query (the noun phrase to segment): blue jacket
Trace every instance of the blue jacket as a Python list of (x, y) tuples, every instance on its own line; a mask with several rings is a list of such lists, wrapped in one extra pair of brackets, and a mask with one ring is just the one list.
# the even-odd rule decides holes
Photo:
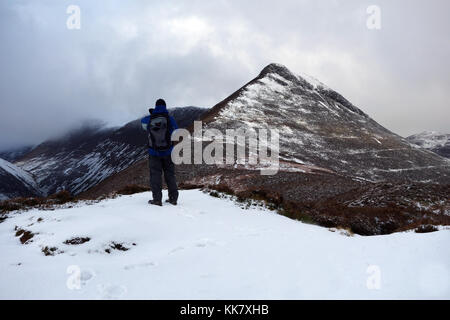
[[(158, 151), (151, 148), (148, 149), (149, 154), (153, 156), (157, 156), (161, 157), (170, 155), (172, 151), (173, 147), (170, 148), (170, 149), (162, 151)], [(165, 113), (168, 114), (168, 112), (165, 106), (156, 106), (152, 113), (153, 114), (161, 113)], [(171, 124), (170, 133), (171, 134), (172, 134), (174, 130), (178, 129), (178, 127), (175, 120), (172, 116), (169, 116), (169, 120)], [(142, 117), (141, 122), (142, 127), (146, 132), (147, 130), (148, 124), (150, 120), (150, 116), (147, 116), (143, 118)]]

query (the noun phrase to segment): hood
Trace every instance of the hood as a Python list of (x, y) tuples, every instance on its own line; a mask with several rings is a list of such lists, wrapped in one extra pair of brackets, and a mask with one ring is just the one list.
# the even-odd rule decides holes
[(162, 105), (157, 105), (159, 106), (156, 106), (153, 112), (154, 113), (168, 113), (166, 106)]

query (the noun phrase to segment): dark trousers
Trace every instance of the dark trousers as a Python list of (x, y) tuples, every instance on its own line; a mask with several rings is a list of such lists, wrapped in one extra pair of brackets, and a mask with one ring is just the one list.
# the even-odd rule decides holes
[(150, 184), (153, 195), (153, 199), (157, 201), (162, 201), (162, 173), (164, 172), (165, 181), (167, 185), (168, 189), (169, 198), (173, 200), (178, 200), (178, 190), (176, 182), (175, 173), (175, 166), (172, 160), (170, 155), (162, 157), (160, 157), (149, 155), (150, 180)]

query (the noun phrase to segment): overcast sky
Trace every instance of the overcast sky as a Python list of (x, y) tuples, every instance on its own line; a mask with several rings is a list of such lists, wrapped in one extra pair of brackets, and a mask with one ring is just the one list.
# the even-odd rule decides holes
[[(306, 73), (317, 78), (341, 94), (388, 129), (404, 136), (425, 130), (450, 131), (450, 18), (450, 1), (365, 0), (227, 1), (124, 1), (116, 0), (100, 1), (54, 0), (30, 1), (0, 1), (0, 149), (30, 143), (36, 143), (62, 132), (89, 118), (100, 118), (115, 126), (141, 116), (157, 98), (164, 97), (169, 106), (194, 105), (208, 107), (214, 105), (257, 75), (264, 66), (272, 62), (284, 63), (291, 71)], [(73, 31), (67, 28), (67, 7), (73, 4), (81, 8), (81, 28)], [(366, 11), (369, 5), (377, 5), (381, 10), (381, 30), (371, 30), (365, 25), (369, 15)]]

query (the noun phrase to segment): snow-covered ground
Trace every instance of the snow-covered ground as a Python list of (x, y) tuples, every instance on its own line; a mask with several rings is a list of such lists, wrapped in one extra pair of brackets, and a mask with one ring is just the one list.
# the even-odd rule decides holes
[[(179, 206), (166, 205), (158, 207), (148, 205), (149, 192), (106, 200), (98, 203), (48, 211), (35, 210), (13, 214), (0, 225), (0, 299), (107, 299), (111, 298), (130, 299), (333, 299), (411, 299), (450, 299), (450, 256), (448, 248), (450, 241), (450, 229), (421, 235), (412, 232), (373, 237), (347, 236), (338, 230), (334, 231), (292, 220), (262, 208), (243, 209), (231, 200), (216, 198), (197, 190), (181, 191)], [(15, 233), (15, 226), (36, 233), (29, 244), (21, 244)], [(62, 243), (75, 237), (89, 237), (90, 241), (77, 245), (70, 245)], [(41, 249), (46, 246), (56, 248), (54, 256), (45, 256)], [(125, 251), (110, 248), (114, 243), (130, 249)]]

